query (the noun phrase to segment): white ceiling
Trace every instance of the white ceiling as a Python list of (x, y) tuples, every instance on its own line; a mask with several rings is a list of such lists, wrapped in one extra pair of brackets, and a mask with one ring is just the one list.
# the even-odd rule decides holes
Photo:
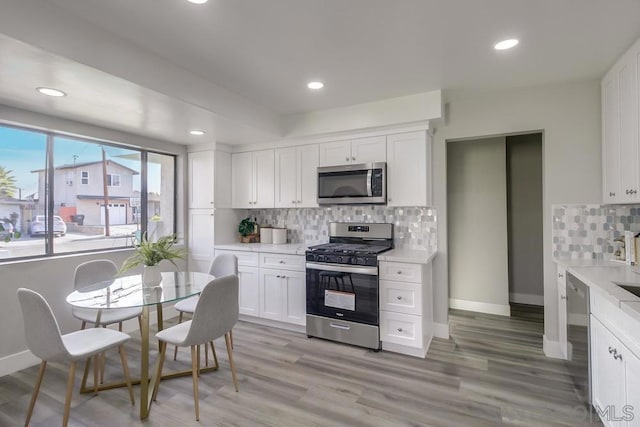
[[(184, 0), (48, 0), (46, 16), (53, 16), (54, 8), (68, 20), (61, 30), (77, 36), (73, 43), (111, 38), (126, 41), (130, 48), (156, 57), (184, 72), (185, 79), (198, 83), (205, 95), (208, 83), (228, 90), (228, 100), (272, 111), (274, 117), (360, 103), (438, 89), (462, 91), (489, 91), (599, 77), (640, 34), (640, 1), (636, 0), (214, 0), (196, 6)], [(78, 119), (94, 123), (100, 118), (101, 124), (139, 133), (171, 135), (174, 141), (189, 142), (175, 136), (177, 122), (185, 128), (209, 120), (216, 124), (219, 139), (240, 143), (243, 138), (261, 139), (264, 135), (236, 131), (218, 126), (222, 116), (231, 123), (251, 126), (251, 120), (220, 109), (185, 91), (178, 83), (159, 86), (142, 78), (132, 79), (134, 63), (109, 64), (87, 63), (66, 45), (27, 34), (32, 15), (46, 6), (35, 0), (2, 0), (7, 6), (0, 31), (7, 36), (0, 46), (0, 77), (5, 84), (0, 85), (0, 100), (27, 108), (46, 110), (48, 105), (28, 90), (41, 77), (39, 69), (49, 59), (71, 72), (74, 62), (81, 70), (73, 76), (81, 87), (84, 75), (94, 88), (83, 93), (84, 100), (57, 109), (52, 113)], [(22, 58), (13, 42), (13, 56), (7, 56), (11, 37), (55, 52), (59, 58), (41, 51), (39, 60), (30, 64), (23, 55), (39, 56), (23, 47)], [(513, 51), (495, 52), (491, 45), (508, 36), (522, 40)], [(306, 83), (314, 78), (324, 81), (327, 88), (315, 94), (306, 89)], [(172, 131), (155, 123), (176, 116)], [(28, 22), (11, 25), (11, 12)], [(85, 108), (102, 96), (99, 111)], [(121, 106), (128, 119), (113, 112)], [(25, 73), (6, 72), (20, 66)], [(46, 27), (46, 21), (35, 21)]]

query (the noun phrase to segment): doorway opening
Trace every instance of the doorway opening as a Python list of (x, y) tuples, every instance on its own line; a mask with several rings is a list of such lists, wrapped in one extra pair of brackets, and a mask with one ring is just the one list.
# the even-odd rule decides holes
[(543, 305), (543, 224), (542, 209), (543, 195), (542, 132), (528, 133), (447, 141), (447, 210), (449, 265), (449, 306), (454, 308), (510, 316), (511, 304)]

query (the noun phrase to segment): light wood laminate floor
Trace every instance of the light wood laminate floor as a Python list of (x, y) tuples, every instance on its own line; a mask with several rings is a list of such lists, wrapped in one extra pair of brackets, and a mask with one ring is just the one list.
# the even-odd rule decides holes
[[(563, 362), (545, 358), (542, 351), (542, 310), (514, 305), (511, 318), (460, 311), (450, 312), (451, 340), (434, 339), (426, 360), (385, 352), (377, 352), (317, 339), (308, 339), (306, 335), (240, 322), (234, 330), (234, 355), (239, 377), (240, 393), (234, 390), (223, 341), (216, 343), (221, 366), (220, 371), (203, 374), (200, 380), (200, 424), (194, 418), (191, 377), (163, 381), (149, 418), (144, 424), (138, 418), (139, 410), (129, 404), (126, 389), (103, 391), (97, 397), (77, 394), (82, 368), (78, 372), (69, 426), (185, 426), (196, 425), (219, 426), (431, 426), (564, 425), (583, 426), (591, 424), (581, 408)], [(0, 378), (0, 426), (22, 426), (37, 372), (37, 366)], [(49, 364), (32, 420), (31, 426), (58, 426), (61, 422), (67, 370), (65, 366)], [(120, 379), (122, 374), (117, 353), (108, 353), (105, 379)], [(129, 363), (134, 376), (139, 372), (137, 347), (139, 338), (136, 334), (127, 346)], [(189, 351), (180, 349), (177, 362), (165, 364), (165, 369), (189, 367)]]

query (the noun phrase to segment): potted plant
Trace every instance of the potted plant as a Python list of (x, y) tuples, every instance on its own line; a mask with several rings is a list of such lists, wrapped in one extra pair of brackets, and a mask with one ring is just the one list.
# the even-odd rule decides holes
[(241, 221), (238, 227), (238, 231), (242, 237), (240, 239), (241, 243), (256, 243), (259, 239), (259, 235), (257, 234), (256, 225), (257, 225), (255, 221), (248, 217)]
[(160, 270), (158, 264), (163, 260), (167, 260), (177, 267), (174, 259), (182, 259), (185, 254), (184, 248), (177, 248), (173, 247), (178, 238), (174, 234), (161, 237), (155, 242), (149, 240), (145, 232), (140, 239), (136, 239), (134, 254), (125, 261), (119, 271), (120, 274), (140, 265), (144, 266), (143, 275), (143, 284), (149, 286), (155, 286), (159, 284), (162, 279)]

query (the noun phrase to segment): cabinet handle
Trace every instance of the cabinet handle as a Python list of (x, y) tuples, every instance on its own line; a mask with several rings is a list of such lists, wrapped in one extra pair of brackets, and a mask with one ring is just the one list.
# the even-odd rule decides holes
[(403, 332), (403, 329), (401, 328), (397, 328), (398, 333), (399, 332)]
[(402, 296), (397, 296), (397, 300), (402, 300)]
[(609, 196), (611, 197), (615, 196), (615, 193), (613, 192), (609, 192)]
[(628, 194), (626, 195), (630, 194), (630, 190), (628, 189), (627, 189), (625, 190), (625, 194)]
[(617, 353), (615, 354), (613, 355), (615, 356), (613, 356), (615, 360), (622, 360), (622, 355)]
[(616, 349), (615, 349), (610, 346), (609, 345), (608, 350), (609, 354), (612, 354), (616, 353)]
[(563, 295), (561, 295), (561, 300), (567, 300), (567, 296)]
[(559, 279), (560, 278), (564, 277), (564, 275), (560, 273), (558, 275)]

